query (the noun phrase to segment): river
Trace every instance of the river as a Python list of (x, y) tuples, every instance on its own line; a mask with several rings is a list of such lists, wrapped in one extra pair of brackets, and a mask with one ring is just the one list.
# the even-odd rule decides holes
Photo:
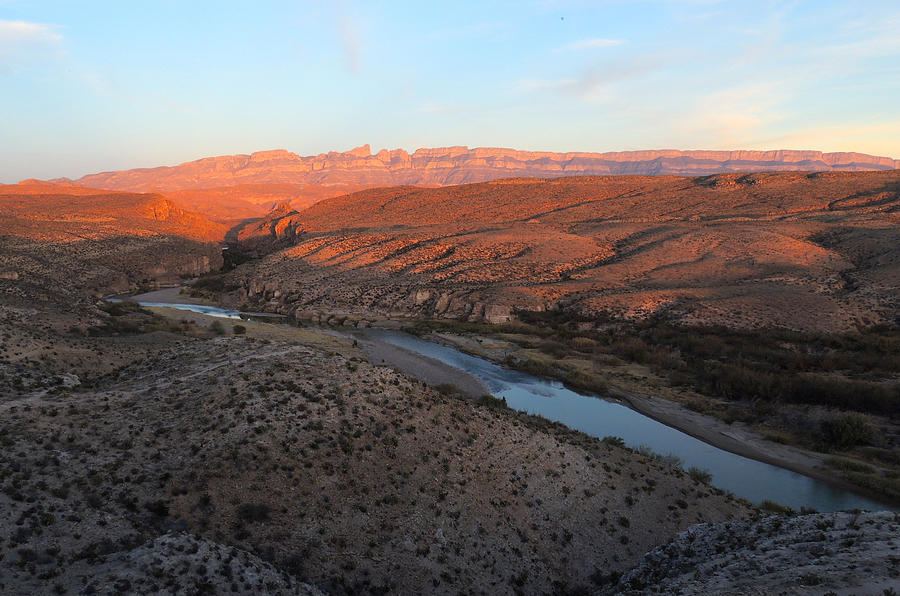
[[(595, 437), (618, 436), (631, 448), (647, 447), (662, 455), (673, 454), (682, 461), (685, 468), (698, 467), (712, 474), (712, 485), (758, 504), (767, 499), (797, 509), (805, 507), (824, 512), (852, 509), (882, 510), (894, 508), (810, 477), (722, 450), (613, 401), (582, 395), (566, 388), (559, 382), (504, 368), (487, 360), (463, 353), (453, 348), (424, 340), (404, 332), (382, 329), (365, 329), (361, 333), (431, 358), (471, 374), (484, 382), (495, 396), (504, 398), (510, 407), (532, 414), (539, 415)], [(138, 296), (130, 298), (143, 306), (160, 306), (192, 311), (219, 317), (237, 319), (254, 315), (202, 305), (161, 302), (144, 302)]]

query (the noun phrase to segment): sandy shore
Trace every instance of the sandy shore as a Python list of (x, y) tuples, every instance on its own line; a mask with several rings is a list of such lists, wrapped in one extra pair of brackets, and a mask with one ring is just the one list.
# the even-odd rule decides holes
[[(490, 393), (489, 388), (477, 377), (434, 359), (372, 337), (352, 336), (347, 333), (328, 328), (307, 327), (247, 320), (230, 322), (245, 327), (248, 336), (280, 341), (293, 341), (325, 349), (338, 351), (347, 355), (356, 351), (373, 364), (395, 368), (407, 375), (432, 386), (445, 384), (454, 385), (471, 397), (478, 397)], [(204, 314), (164, 307), (148, 307), (151, 311), (175, 320), (186, 320), (206, 327), (216, 320), (222, 323), (222, 319)], [(186, 296), (178, 296), (178, 288), (170, 288), (132, 297), (141, 301), (178, 302), (187, 302)], [(355, 339), (356, 347), (351, 346)]]
[(204, 305), (210, 303), (193, 298), (186, 294), (180, 293), (184, 286), (175, 286), (177, 287), (165, 288), (131, 296), (126, 299), (136, 302), (172, 303), (181, 304), (191, 304)]
[(490, 389), (478, 378), (457, 368), (407, 349), (370, 337), (358, 339), (371, 364), (391, 366), (414, 378), (433, 386), (444, 384), (454, 385), (471, 397), (479, 397), (486, 394), (490, 394)]

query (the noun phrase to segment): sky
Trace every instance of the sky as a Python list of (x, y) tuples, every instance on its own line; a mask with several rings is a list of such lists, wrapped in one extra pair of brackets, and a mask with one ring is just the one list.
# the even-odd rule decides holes
[(861, 152), (900, 158), (900, 1), (657, 0), (410, 2), (123, 1), (0, 1), (0, 182), (82, 175), (102, 171), (175, 164), (203, 157), (282, 148), (304, 155), (346, 150), (369, 142), (374, 150), (459, 145), (550, 151), (611, 151), (649, 149), (808, 149)]

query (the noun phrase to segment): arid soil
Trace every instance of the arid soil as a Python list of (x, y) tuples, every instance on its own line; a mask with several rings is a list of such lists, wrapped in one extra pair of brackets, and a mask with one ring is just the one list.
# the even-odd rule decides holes
[(307, 318), (332, 312), (448, 318), (498, 323), (513, 319), (515, 311), (563, 309), (585, 315), (611, 313), (627, 317), (666, 316), (684, 322), (743, 327), (779, 326), (807, 330), (835, 331), (896, 321), (900, 290), (900, 240), (897, 233), (900, 175), (895, 171), (882, 173), (762, 174), (723, 174), (702, 178), (652, 177), (572, 178), (552, 180), (517, 179), (436, 189), (386, 188), (325, 200), (297, 214), (276, 213), (256, 226), (268, 232), (277, 252), (232, 274), (233, 302)]

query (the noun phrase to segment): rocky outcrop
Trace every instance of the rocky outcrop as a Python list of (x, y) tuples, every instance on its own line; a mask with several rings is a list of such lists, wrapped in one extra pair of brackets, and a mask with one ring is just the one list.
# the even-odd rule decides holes
[(827, 593), (886, 594), (898, 585), (897, 541), (900, 534), (900, 515), (891, 512), (871, 513), (840, 512), (792, 517), (770, 517), (755, 521), (746, 520), (694, 526), (668, 544), (648, 552), (638, 567), (623, 576), (613, 594), (655, 594), (659, 593), (691, 595), (712, 594), (822, 594)]
[(700, 175), (721, 172), (802, 170), (807, 171), (846, 171), (900, 169), (900, 160), (858, 153), (780, 150), (776, 151), (689, 151), (667, 150), (595, 153), (580, 152), (564, 153), (522, 151), (503, 148), (470, 148), (463, 146), (419, 149), (412, 153), (399, 149), (372, 154), (368, 144), (346, 152), (331, 152), (314, 156), (301, 156), (285, 150), (262, 151), (247, 155), (235, 155), (206, 158), (170, 167), (148, 168), (88, 175), (76, 181), (79, 185), (110, 189), (135, 191), (192, 189), (262, 183), (284, 183), (302, 185), (348, 186), (380, 186), (413, 185), (437, 186), (485, 181), (510, 177), (555, 177), (579, 175), (663, 174)]

